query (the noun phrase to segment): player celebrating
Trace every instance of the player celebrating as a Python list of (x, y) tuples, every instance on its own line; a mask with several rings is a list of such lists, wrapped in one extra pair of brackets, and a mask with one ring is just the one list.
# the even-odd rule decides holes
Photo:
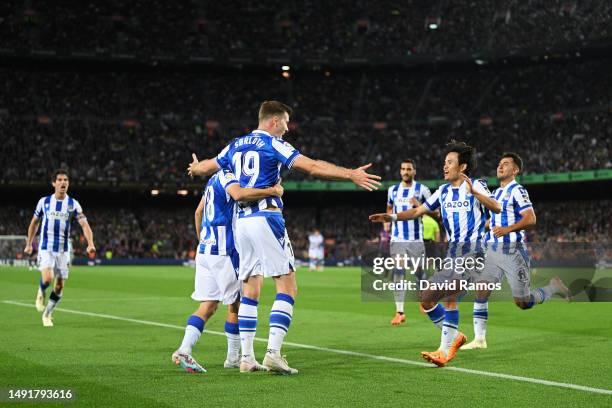
[[(387, 214), (397, 213), (420, 206), (431, 194), (428, 187), (414, 180), (416, 173), (416, 165), (412, 159), (406, 159), (400, 163), (400, 174), (402, 181), (388, 189), (387, 208)], [(390, 252), (391, 256), (406, 254), (414, 259), (423, 257), (425, 253), (423, 241), (423, 226), (421, 216), (412, 220), (392, 222)], [(406, 321), (404, 310), (405, 290), (395, 290), (394, 295), (396, 307), (396, 313), (391, 322), (395, 327)], [(406, 272), (402, 269), (396, 269), (393, 276), (395, 281), (402, 281)], [(414, 271), (419, 280), (421, 271)]]
[[(500, 182), (500, 187), (493, 192), (494, 197), (500, 204), (502, 208), (500, 214), (493, 214), (490, 221), (490, 229), (485, 238), (487, 243), (486, 259), (484, 269), (475, 275), (475, 280), (481, 282), (500, 283), (505, 275), (510, 286), (515, 303), (521, 309), (530, 309), (536, 304), (540, 304), (556, 293), (568, 298), (569, 292), (559, 277), (554, 277), (547, 286), (530, 291), (529, 256), (524, 246), (525, 238), (525, 230), (534, 228), (536, 224), (536, 216), (526, 189), (515, 180), (516, 176), (521, 173), (523, 166), (522, 160), (518, 154), (510, 152), (503, 154), (497, 169), (497, 177)], [(491, 291), (477, 291), (473, 310), (474, 340), (460, 348), (464, 350), (487, 348), (486, 337), (488, 314), (488, 301)]]
[[(255, 360), (253, 345), (257, 324), (258, 306), (263, 277), (271, 277), (275, 280), (277, 293), (270, 315), (270, 330), (267, 351), (262, 364), (273, 371), (285, 374), (297, 374), (297, 370), (290, 367), (280, 352), (283, 341), (291, 323), (297, 288), (295, 276), (294, 258), (282, 214), (283, 203), (280, 198), (271, 196), (240, 206), (236, 226), (236, 246), (240, 256), (239, 278), (243, 283), (243, 295), (239, 310), (239, 324), (242, 352), (240, 372), (257, 371), (260, 364)], [(258, 128), (249, 134), (237, 138), (224, 148), (216, 158), (198, 162), (196, 156), (188, 168), (189, 175), (207, 175), (221, 168), (230, 169), (238, 178), (242, 187), (266, 188), (273, 185), (279, 180), (281, 167), (289, 169), (294, 168), (315, 177), (330, 180), (348, 180), (370, 191), (380, 185), (380, 177), (366, 172), (371, 164), (354, 169), (343, 168), (324, 161), (310, 159), (282, 140), (282, 136), (288, 131), (288, 121), (293, 109), (277, 101), (265, 101), (260, 107)]]
[(309, 248), (308, 252), (309, 262), (309, 270), (312, 271), (316, 270), (319, 271), (323, 271), (324, 265), (324, 238), (321, 233), (319, 229), (315, 228), (308, 238), (309, 240)]
[[(454, 268), (444, 261), (442, 269), (430, 278), (431, 283), (439, 284), (456, 282), (457, 288), (448, 287), (444, 289), (428, 289), (421, 292), (421, 305), (431, 320), (441, 331), (441, 341), (439, 349), (433, 352), (421, 352), (422, 357), (440, 367), (445, 365), (453, 359), (457, 351), (466, 341), (465, 335), (458, 331), (459, 315), (456, 304), (456, 297), (461, 291), (457, 282), (468, 280), (470, 270), (460, 270), (455, 266), (468, 264), (467, 259), (474, 260), (479, 252), (484, 233), (485, 221), (485, 207), (494, 213), (499, 213), (501, 208), (498, 202), (492, 198), (485, 181), (470, 178), (476, 167), (476, 158), (475, 149), (461, 142), (453, 142), (449, 143), (444, 166), (444, 178), (448, 183), (442, 185), (422, 206), (395, 214), (375, 214), (370, 216), (371, 221), (378, 222), (410, 220), (439, 208), (449, 243), (447, 258), (452, 259)], [(442, 299), (448, 299), (447, 308), (438, 303)]]
[(183, 340), (180, 347), (172, 355), (172, 361), (190, 373), (205, 373), (206, 371), (192, 356), (192, 349), (204, 331), (205, 324), (216, 312), (219, 302), (228, 305), (227, 318), (225, 325), (225, 331), (228, 343), (227, 357), (224, 363), (224, 368), (238, 368), (240, 361), (239, 355), (240, 343), (238, 318), (240, 283), (236, 272), (239, 264), (238, 254), (235, 248), (233, 230), (235, 206), (236, 201), (251, 201), (271, 196), (282, 197), (283, 189), (279, 183), (273, 187), (263, 189), (241, 188), (233, 174), (226, 170), (220, 170), (211, 177), (204, 189), (202, 198), (195, 212), (195, 220), (200, 242), (196, 257), (196, 268), (195, 289), (192, 295), (193, 300), (201, 302), (199, 307), (188, 319)]
[[(61, 299), (63, 289), (69, 274), (70, 253), (69, 248), (70, 225), (73, 218), (77, 219), (83, 231), (87, 244), (87, 253), (94, 253), (93, 233), (78, 201), (67, 195), (69, 184), (69, 176), (67, 170), (59, 169), (54, 172), (52, 178), (52, 185), (55, 190), (54, 194), (44, 197), (39, 200), (29, 227), (24, 253), (31, 255), (33, 250), (32, 243), (41, 219), (43, 220), (39, 241), (38, 252), (38, 266), (42, 273), (36, 298), (36, 307), (39, 312), (43, 312), (42, 317), (43, 326), (50, 327), (54, 326), (52, 315), (53, 311)], [(55, 276), (55, 285), (49, 297), (49, 301), (45, 308), (45, 291), (52, 281)]]

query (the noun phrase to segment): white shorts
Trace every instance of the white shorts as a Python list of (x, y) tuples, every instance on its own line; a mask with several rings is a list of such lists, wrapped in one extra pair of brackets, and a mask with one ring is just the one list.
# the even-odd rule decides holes
[(57, 278), (68, 279), (69, 272), (70, 254), (69, 252), (60, 252), (44, 251), (38, 251), (37, 261), (38, 259), (38, 266), (41, 271), (48, 268), (52, 268), (54, 277)]
[(396, 255), (402, 255), (406, 254), (408, 257), (417, 259), (425, 256), (425, 249), (424, 242), (420, 241), (390, 241), (390, 254), (393, 258)]
[(514, 298), (525, 298), (530, 296), (530, 261), (527, 252), (521, 247), (512, 246), (511, 248), (505, 247), (506, 251), (501, 243), (496, 247), (490, 244), (486, 251), (485, 266), (482, 272), (474, 277), (474, 282), (478, 282), (501, 283), (504, 275), (505, 275)]
[(219, 301), (226, 305), (232, 304), (237, 300), (240, 293), (240, 282), (237, 278), (237, 274), (230, 256), (203, 254), (198, 253), (196, 256), (196, 270), (194, 291), (191, 296), (195, 301)]
[(309, 249), (308, 254), (309, 259), (319, 260), (323, 260), (324, 258), (324, 251), (322, 250), (310, 250)]
[(465, 242), (467, 243), (449, 243), (442, 265), (440, 270), (436, 271), (428, 280), (434, 283), (440, 283), (449, 282), (457, 280), (463, 281), (474, 282), (474, 276), (484, 268), (484, 253), (480, 243)]
[[(424, 242), (420, 241), (390, 241), (390, 255), (393, 259), (397, 255), (404, 256), (402, 255), (407, 255), (407, 257), (417, 260), (425, 257), (425, 249)], [(404, 275), (406, 270), (402, 269), (395, 269), (393, 273), (400, 275)], [(412, 261), (408, 261), (410, 266), (411, 262)]]
[(265, 214), (239, 218), (236, 223), (235, 243), (240, 257), (239, 278), (242, 282), (252, 276), (260, 275), (267, 277), (282, 276), (295, 271), (295, 261), (293, 252), (285, 226), (284, 220), (281, 213), (273, 212), (266, 212)]

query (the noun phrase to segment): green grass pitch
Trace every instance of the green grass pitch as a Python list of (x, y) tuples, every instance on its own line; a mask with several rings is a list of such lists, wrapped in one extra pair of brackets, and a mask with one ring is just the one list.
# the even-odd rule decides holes
[[(5, 302), (9, 300), (33, 305), (39, 273), (25, 268), (0, 267), (0, 388), (71, 388), (77, 396), (69, 405), (89, 407), (227, 406), (256, 407), (269, 406), (506, 406), (612, 406), (612, 395), (489, 376), (474, 373), (422, 366), (370, 357), (379, 356), (420, 362), (420, 351), (437, 349), (440, 334), (412, 302), (406, 306), (408, 322), (397, 328), (388, 323), (395, 309), (392, 303), (360, 301), (360, 271), (355, 268), (327, 268), (322, 274), (298, 270), (299, 293), (287, 342), (368, 354), (350, 355), (287, 344), (283, 350), (291, 364), (301, 371), (297, 376), (279, 376), (266, 373), (243, 374), (222, 368), (226, 347), (225, 336), (204, 333), (193, 354), (208, 369), (208, 375), (186, 374), (171, 363), (170, 354), (179, 346), (185, 321), (197, 305), (189, 297), (193, 287), (194, 270), (183, 267), (73, 267), (60, 308), (172, 325), (165, 327), (56, 310), (54, 328), (43, 328), (36, 309)], [(572, 303), (554, 300), (525, 312), (508, 302), (491, 302), (487, 351), (460, 351), (451, 366), (491, 373), (500, 373), (608, 390), (612, 390), (612, 303)], [(258, 338), (268, 338), (267, 318), (274, 295), (272, 280), (266, 280), (259, 311)], [(461, 304), (460, 329), (472, 338), (471, 303)], [(206, 324), (208, 330), (223, 332), (224, 309)], [(254, 343), (258, 359), (263, 357), (265, 342)], [(34, 403), (8, 406), (58, 406), (58, 403)]]

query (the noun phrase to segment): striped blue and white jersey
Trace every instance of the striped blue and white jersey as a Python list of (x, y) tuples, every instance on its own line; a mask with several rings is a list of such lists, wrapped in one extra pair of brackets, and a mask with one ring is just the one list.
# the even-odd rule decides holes
[(200, 243), (197, 251), (202, 254), (221, 255), (235, 256), (237, 253), (235, 248), (233, 231), (235, 211), (235, 202), (227, 192), (227, 188), (233, 184), (238, 183), (233, 173), (228, 170), (220, 170), (210, 178), (203, 190), (204, 208), (200, 233)]
[[(255, 130), (249, 134), (236, 138), (218, 154), (217, 161), (221, 168), (229, 170), (236, 175), (241, 187), (246, 188), (266, 188), (274, 186), (279, 180), (282, 167), (290, 169), (293, 163), (300, 153), (288, 143), (262, 130)], [(239, 217), (255, 215), (267, 208), (283, 208), (283, 203), (280, 197), (271, 196), (259, 200), (255, 202), (239, 203)]]
[(53, 194), (42, 198), (38, 202), (34, 214), (37, 219), (42, 219), (42, 223), (40, 231), (39, 246), (38, 251), (69, 252), (69, 237), (72, 218), (81, 219), (85, 217), (83, 213), (82, 208), (78, 201), (66, 194), (65, 199), (59, 200)]
[[(416, 207), (411, 204), (410, 199), (414, 198), (422, 204), (432, 195), (428, 187), (418, 182), (414, 181), (408, 188), (401, 182), (389, 188), (387, 204), (392, 207), (393, 213), (397, 213), (411, 209)], [(417, 241), (423, 241), (423, 226), (421, 217), (412, 220), (392, 222), (391, 241), (394, 242)]]
[(499, 226), (506, 227), (519, 222), (522, 218), (521, 212), (532, 207), (527, 190), (514, 180), (504, 187), (499, 187), (493, 192), (493, 196), (500, 204), (502, 208), (499, 214), (491, 213), (490, 228), (486, 235), (486, 242), (523, 242), (525, 239), (525, 231), (515, 231), (498, 238), (491, 232), (492, 228)]
[[(439, 187), (424, 204), (431, 211), (440, 208), (442, 221), (446, 232), (449, 243), (470, 242), (481, 242), (484, 236), (486, 217), (486, 208), (477, 200), (475, 196), (467, 192), (467, 185), (464, 181), (459, 187), (452, 187), (451, 184), (445, 184)], [(472, 179), (473, 188), (483, 194), (491, 196), (485, 181), (478, 179)]]

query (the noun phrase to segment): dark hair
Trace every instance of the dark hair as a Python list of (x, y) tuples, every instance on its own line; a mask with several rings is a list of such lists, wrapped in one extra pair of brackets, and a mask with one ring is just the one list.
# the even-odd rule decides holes
[(414, 161), (415, 160), (409, 159), (405, 159), (401, 161), (401, 164), (406, 163), (408, 163), (412, 164), (413, 168), (417, 169), (416, 168), (416, 165)]
[(66, 175), (69, 179), (69, 174), (67, 170), (65, 169), (60, 168), (55, 170), (52, 175), (51, 181), (54, 182), (56, 181), (58, 175)]
[(522, 173), (523, 167), (523, 162), (521, 158), (517, 153), (511, 152), (504, 152), (502, 156), (502, 158), (511, 158), (516, 166), (518, 167), (519, 173), (519, 174)]
[(465, 174), (469, 176), (474, 172), (477, 167), (476, 149), (473, 147), (468, 145), (464, 142), (460, 142), (452, 140), (446, 145), (447, 147), (446, 154), (453, 152), (458, 153), (458, 159), (459, 165), (466, 164), (467, 166), (465, 172)]
[(286, 112), (289, 116), (293, 113), (293, 109), (287, 105), (277, 101), (264, 101), (261, 105), (259, 111), (258, 117), (259, 121), (261, 121), (269, 117), (277, 115), (282, 115)]

